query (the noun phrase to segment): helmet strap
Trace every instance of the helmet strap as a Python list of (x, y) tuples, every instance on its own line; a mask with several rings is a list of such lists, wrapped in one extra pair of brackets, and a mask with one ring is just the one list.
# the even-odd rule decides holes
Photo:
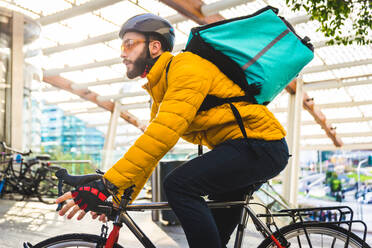
[(155, 58), (151, 58), (149, 44), (150, 42), (149, 37), (146, 33), (145, 38), (146, 39), (145, 43), (147, 47), (146, 64), (144, 71), (141, 76), (142, 78), (146, 77), (149, 72), (153, 66), (160, 56), (159, 56)]

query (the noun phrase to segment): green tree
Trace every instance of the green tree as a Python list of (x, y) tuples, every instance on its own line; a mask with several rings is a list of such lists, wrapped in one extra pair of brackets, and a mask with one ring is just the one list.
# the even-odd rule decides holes
[[(310, 19), (318, 21), (321, 25), (317, 31), (321, 31), (325, 36), (331, 39), (326, 43), (329, 45), (338, 44), (342, 44), (346, 45), (354, 42), (360, 45), (372, 44), (371, 32), (372, 28), (372, 13), (371, 9), (372, 5), (372, 0), (295, 0), (286, 0), (287, 5), (289, 5), (294, 12), (303, 9), (310, 15)], [(352, 30), (345, 34), (345, 24), (348, 23), (352, 24)]]
[[(56, 146), (54, 150), (47, 153), (51, 156), (51, 160), (55, 161), (59, 161), (80, 160), (89, 160), (93, 162), (93, 160), (90, 155), (81, 153), (77, 154), (69, 152), (64, 152), (62, 147), (60, 146)], [(93, 164), (89, 165), (90, 164), (78, 163), (67, 163), (65, 164), (59, 164), (59, 166), (61, 166), (65, 168), (70, 172), (68, 173), (77, 174), (86, 174), (95, 173), (95, 168), (97, 168), (97, 165)], [(42, 152), (46, 149), (42, 148)]]

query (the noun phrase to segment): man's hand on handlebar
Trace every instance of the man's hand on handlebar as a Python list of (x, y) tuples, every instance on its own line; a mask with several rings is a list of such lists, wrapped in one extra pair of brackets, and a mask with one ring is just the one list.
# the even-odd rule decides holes
[(67, 218), (70, 219), (74, 217), (76, 213), (80, 212), (77, 218), (77, 220), (81, 220), (86, 214), (87, 213), (83, 210), (80, 211), (80, 207), (77, 205), (75, 203), (73, 199), (72, 194), (71, 192), (68, 192), (56, 199), (56, 203), (58, 204), (66, 201), (66, 203), (59, 212), (59, 216), (64, 216), (72, 207), (72, 209), (68, 215)]
[[(78, 212), (78, 215), (77, 220), (80, 220), (84, 218), (86, 214), (85, 210), (81, 210), (79, 206), (75, 204), (71, 192), (67, 192), (62, 196), (56, 199), (56, 204), (66, 201), (66, 203), (59, 212), (59, 216), (64, 216), (72, 207), (72, 209), (67, 216), (68, 219), (72, 219)], [(107, 222), (107, 218), (105, 214), (98, 214), (95, 212), (91, 211), (91, 217), (96, 220), (98, 216), (99, 217), (99, 221), (103, 222)]]
[(107, 217), (103, 214), (98, 214), (100, 204), (101, 205), (108, 205), (105, 201), (110, 194), (107, 190), (104, 183), (102, 179), (99, 179), (77, 188), (73, 191), (65, 193), (65, 194), (58, 198), (57, 197), (56, 203), (61, 203), (66, 201), (66, 203), (59, 212), (61, 216), (65, 215), (70, 209), (72, 209), (67, 216), (68, 220), (72, 218), (79, 212), (77, 220), (81, 220), (85, 216), (87, 212), (91, 211), (91, 215), (94, 220), (99, 216), (99, 220), (105, 222)]

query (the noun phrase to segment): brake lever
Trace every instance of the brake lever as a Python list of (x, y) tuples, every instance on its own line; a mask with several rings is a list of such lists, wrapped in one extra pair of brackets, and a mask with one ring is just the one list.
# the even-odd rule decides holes
[[(63, 192), (62, 187), (63, 189), (63, 179), (58, 179), (58, 197), (62, 196)], [(60, 203), (59, 203), (56, 210), (57, 211), (61, 210), (63, 206), (65, 203), (65, 201), (64, 201)]]

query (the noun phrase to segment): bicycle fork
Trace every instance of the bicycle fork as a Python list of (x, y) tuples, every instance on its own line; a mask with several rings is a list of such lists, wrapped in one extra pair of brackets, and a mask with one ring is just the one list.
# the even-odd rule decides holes
[(118, 211), (119, 214), (116, 217), (114, 223), (114, 227), (109, 236), (107, 240), (105, 248), (112, 248), (118, 240), (119, 234), (120, 229), (124, 223), (137, 238), (143, 245), (144, 247), (149, 248), (156, 248), (154, 244), (150, 240), (136, 224), (130, 217), (125, 209), (131, 200), (131, 196), (133, 192), (134, 185), (125, 190), (120, 203)]
[(105, 248), (113, 248), (115, 243), (117, 243), (119, 236), (119, 232), (122, 225), (121, 223), (124, 223), (137, 238), (142, 244), (144, 247), (149, 248), (156, 248), (155, 246), (150, 240), (143, 232), (135, 223), (126, 212), (121, 212), (121, 215), (117, 217), (120, 218), (120, 222), (118, 218), (114, 223), (114, 225), (113, 229), (110, 233), (108, 238), (106, 242)]
[(248, 221), (249, 217), (251, 217), (253, 222), (255, 225), (258, 231), (260, 231), (264, 238), (270, 237), (271, 240), (275, 243), (278, 248), (286, 248), (287, 246), (280, 243), (278, 239), (274, 236), (272, 231), (257, 217), (256, 216), (248, 205), (249, 201), (251, 198), (251, 196), (247, 195), (245, 200), (246, 204), (243, 207), (240, 221), (237, 228), (237, 232), (235, 241), (234, 248), (241, 248), (242, 243), (244, 234), (244, 229), (246, 228)]

